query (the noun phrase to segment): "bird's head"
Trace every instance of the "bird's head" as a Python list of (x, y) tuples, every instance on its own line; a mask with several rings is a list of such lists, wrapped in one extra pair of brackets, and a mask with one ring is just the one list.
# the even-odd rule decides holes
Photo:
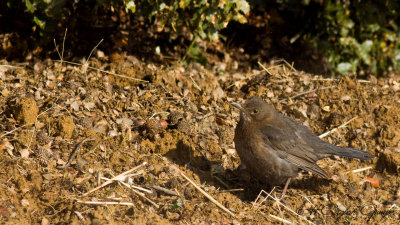
[(267, 103), (260, 98), (258, 97), (251, 97), (251, 98), (247, 100), (244, 104), (240, 104), (235, 102), (230, 103), (237, 108), (240, 109), (241, 120), (243, 120), (254, 123), (258, 123), (265, 122), (269, 123), (273, 120), (275, 116), (275, 112), (272, 106)]

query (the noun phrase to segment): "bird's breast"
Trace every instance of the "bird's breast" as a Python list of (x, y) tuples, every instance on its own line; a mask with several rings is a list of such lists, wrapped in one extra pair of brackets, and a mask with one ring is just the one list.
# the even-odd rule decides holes
[(243, 164), (244, 163), (251, 173), (255, 175), (260, 181), (275, 185), (281, 185), (288, 177), (292, 177), (297, 174), (298, 168), (286, 160), (279, 157), (276, 150), (272, 148), (272, 146), (263, 139), (260, 131), (251, 127), (239, 126), (239, 124), (235, 131), (235, 137), (234, 139), (236, 150)]

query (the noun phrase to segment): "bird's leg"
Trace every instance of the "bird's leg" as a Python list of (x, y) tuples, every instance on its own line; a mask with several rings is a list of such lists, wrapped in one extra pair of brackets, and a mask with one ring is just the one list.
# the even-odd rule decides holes
[(280, 199), (283, 199), (286, 192), (289, 184), (291, 180), (290, 176), (287, 180), (285, 185), (281, 196)]

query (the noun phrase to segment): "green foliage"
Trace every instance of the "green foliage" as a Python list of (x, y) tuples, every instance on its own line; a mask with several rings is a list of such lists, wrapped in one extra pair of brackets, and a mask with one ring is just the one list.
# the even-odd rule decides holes
[(129, 0), (125, 0), (125, 7), (134, 13), (148, 18), (155, 21), (156, 24), (161, 28), (167, 27), (178, 33), (182, 33), (186, 30), (199, 37), (204, 40), (216, 41), (218, 38), (218, 31), (227, 26), (228, 22), (234, 20), (243, 23), (248, 22), (245, 16), (250, 10), (249, 4), (244, 0), (194, 0), (167, 0), (161, 1), (145, 0), (139, 1)]
[[(400, 14), (400, 2), (393, 0), (378, 1), (374, 0), (333, 0), (282, 0), (276, 1), (254, 0), (132, 0), (96, 0), (88, 1), (76, 0), (72, 1), (62, 0), (24, 0), (20, 1), (6, 0), (0, 2), (0, 17), (8, 12), (18, 12), (24, 11), (24, 18), (25, 26), (32, 26), (32, 33), (52, 38), (55, 32), (64, 31), (62, 21), (69, 20), (69, 16), (83, 8), (92, 9), (88, 14), (95, 16), (97, 8), (108, 9), (114, 13), (121, 13), (117, 9), (124, 9), (136, 16), (146, 18), (154, 24), (157, 29), (172, 33), (182, 34), (192, 42), (187, 51), (187, 55), (193, 60), (204, 63), (207, 61), (199, 47), (195, 42), (199, 40), (215, 41), (220, 37), (219, 32), (232, 20), (246, 24), (250, 9), (250, 5), (255, 9), (263, 8), (267, 13), (270, 9), (277, 11), (284, 11), (276, 21), (291, 22), (285, 15), (294, 18), (297, 31), (283, 30), (282, 33), (294, 32), (300, 36), (300, 40), (308, 41), (316, 48), (323, 51), (329, 62), (338, 73), (344, 74), (363, 71), (378, 74), (391, 70), (400, 70), (400, 32), (399, 28)], [(266, 21), (271, 19), (265, 17)]]
[(25, 0), (26, 11), (32, 14), (33, 18), (32, 18), (35, 25), (33, 28), (33, 31), (38, 30), (41, 36), (45, 36), (46, 34), (50, 34), (56, 31), (56, 25), (59, 21), (62, 15), (63, 9), (66, 3), (66, 0), (53, 1), (51, 0)]
[(332, 1), (324, 0), (322, 10), (318, 12), (318, 19), (314, 28), (315, 33), (307, 38), (312, 41), (316, 47), (324, 50), (329, 61), (339, 73), (344, 74), (351, 72), (368, 71), (377, 74), (390, 70), (388, 69), (400, 70), (400, 47), (398, 22), (400, 18), (400, 3), (397, 1), (375, 1), (371, 0), (361, 1)]

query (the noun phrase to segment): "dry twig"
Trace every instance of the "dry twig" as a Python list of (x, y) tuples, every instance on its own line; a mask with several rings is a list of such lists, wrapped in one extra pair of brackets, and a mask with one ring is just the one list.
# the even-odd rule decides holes
[(70, 166), (72, 162), (75, 158), (78, 152), (78, 151), (83, 144), (84, 143), (87, 141), (91, 141), (95, 139), (86, 138), (76, 145), (75, 149), (73, 150), (70, 157), (69, 158), (68, 162), (63, 166), (59, 166), (56, 168), (60, 169), (64, 169)]
[(101, 185), (83, 194), (82, 196), (85, 196), (97, 190), (98, 190), (103, 187), (107, 186), (109, 184), (113, 183), (115, 181), (121, 180), (123, 178), (128, 174), (134, 171), (147, 164), (147, 162), (143, 162), (143, 163), (131, 169), (120, 174), (105, 182)]
[[(270, 197), (270, 198), (275, 200), (278, 205), (282, 206), (287, 210), (300, 218), (300, 219), (305, 221), (310, 224), (315, 225), (314, 223), (310, 221), (304, 216), (300, 215), (290, 208), (284, 204), (282, 203), (281, 202), (278, 198), (273, 197), (270, 193), (266, 192), (263, 190), (262, 189), (259, 195), (259, 196), (263, 193), (264, 193), (268, 196), (266, 197)], [(263, 199), (262, 203), (264, 201)]]
[(269, 216), (285, 224), (289, 224), (294, 225), (296, 224), (292, 222), (282, 218), (278, 217), (274, 215), (270, 214)]
[(236, 217), (235, 214), (234, 214), (224, 206), (216, 200), (210, 195), (201, 188), (188, 177), (181, 171), (177, 167), (173, 166), (176, 170), (180, 172), (181, 176), (183, 177), (189, 182), (208, 199), (230, 215), (234, 217)]
[[(115, 76), (127, 79), (129, 79), (141, 82), (148, 83), (149, 81), (144, 80), (136, 78), (131, 77), (129, 76), (118, 74), (111, 72), (100, 69), (94, 67), (88, 66), (87, 68), (95, 70), (99, 72), (101, 72)], [(62, 61), (65, 63), (73, 65), (83, 66), (83, 64), (79, 63), (72, 62), (68, 61)], [(61, 60), (55, 60), (53, 61), (60, 62), (61, 62)]]
[(76, 198), (77, 203), (89, 204), (94, 205), (121, 205), (134, 206), (134, 204), (130, 202), (122, 202), (106, 201), (85, 201), (77, 199)]
[[(370, 169), (374, 169), (373, 168), (372, 166), (367, 166), (369, 167), (359, 168), (361, 169), (357, 169), (350, 171), (353, 173), (357, 173), (365, 171)], [(347, 173), (349, 173), (348, 171)]]
[(333, 86), (329, 86), (315, 89), (307, 91), (294, 95), (290, 97), (289, 98), (293, 99), (300, 96), (314, 92), (327, 89), (338, 87), (335, 85), (331, 85)]
[(348, 121), (341, 125), (336, 128), (335, 128), (320, 135), (319, 134), (319, 138), (323, 138), (329, 135), (337, 130), (345, 127), (351, 122), (358, 117), (356, 116), (354, 117)]

